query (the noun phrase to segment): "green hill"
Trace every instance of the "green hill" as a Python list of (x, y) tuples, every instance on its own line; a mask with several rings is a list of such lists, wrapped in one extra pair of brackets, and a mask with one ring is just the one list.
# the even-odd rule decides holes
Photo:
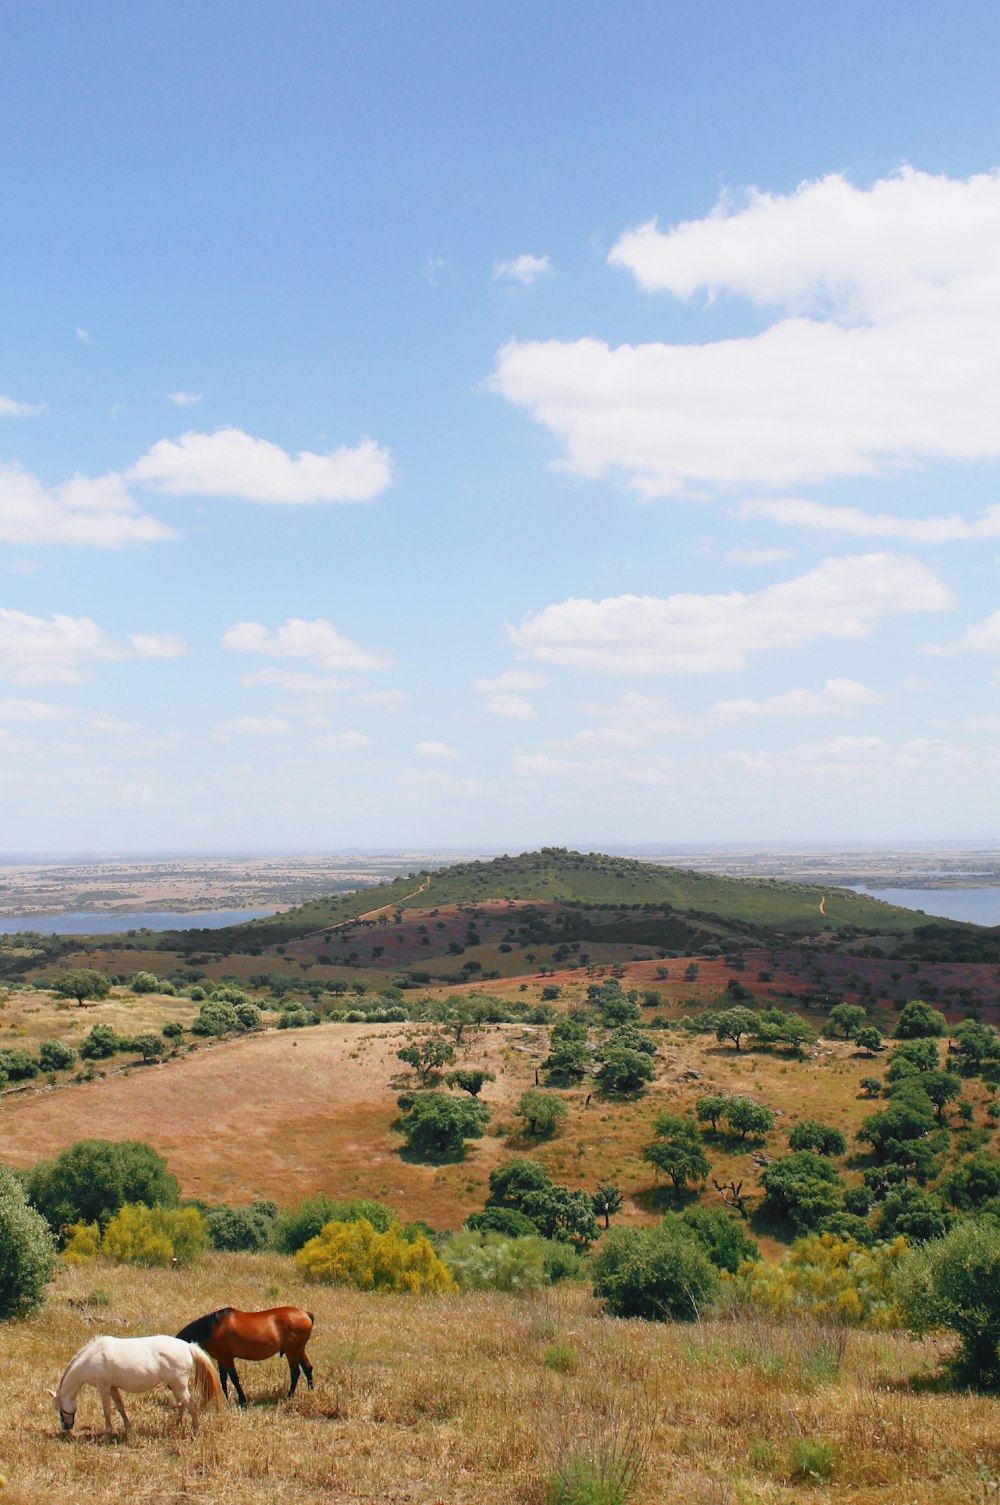
[(544, 848), (538, 852), (456, 864), (431, 873), (425, 872), (352, 894), (319, 899), (286, 912), (212, 934), (212, 940), (234, 945), (274, 945), (383, 909), (427, 909), (492, 900), (548, 901), (569, 905), (656, 909), (733, 925), (739, 928), (804, 935), (852, 927), (870, 934), (907, 934), (926, 922), (926, 917), (847, 890), (763, 879), (731, 878), (594, 853), (584, 854), (560, 848)]

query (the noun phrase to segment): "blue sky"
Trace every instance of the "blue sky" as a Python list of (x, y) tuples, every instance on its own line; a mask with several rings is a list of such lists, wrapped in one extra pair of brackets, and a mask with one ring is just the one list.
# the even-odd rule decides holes
[(0, 846), (7, 851), (404, 848), (751, 841), (906, 841), (995, 838), (1000, 772), (1000, 120), (995, 79), (1000, 13), (992, 4), (508, 4), (110, 3), (8, 9), (0, 65), (3, 196), (0, 275)]

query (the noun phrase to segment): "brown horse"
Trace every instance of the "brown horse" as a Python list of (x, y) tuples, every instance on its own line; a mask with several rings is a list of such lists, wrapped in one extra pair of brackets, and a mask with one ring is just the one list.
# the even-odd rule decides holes
[(296, 1307), (282, 1307), (259, 1312), (245, 1312), (230, 1308), (223, 1308), (195, 1320), (185, 1327), (176, 1336), (189, 1343), (196, 1343), (217, 1362), (223, 1391), (228, 1397), (228, 1378), (232, 1378), (241, 1408), (247, 1402), (234, 1366), (234, 1359), (264, 1360), (280, 1353), (287, 1358), (290, 1370), (290, 1399), (295, 1393), (300, 1371), (304, 1373), (309, 1388), (313, 1389), (312, 1368), (306, 1355), (306, 1347), (314, 1326), (314, 1315)]

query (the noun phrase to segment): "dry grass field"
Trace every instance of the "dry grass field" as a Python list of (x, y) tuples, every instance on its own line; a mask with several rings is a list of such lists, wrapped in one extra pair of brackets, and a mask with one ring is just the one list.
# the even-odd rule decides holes
[[(994, 1499), (1000, 1456), (995, 1400), (940, 1392), (931, 1378), (942, 1357), (938, 1346), (893, 1337), (721, 1318), (686, 1327), (614, 1321), (602, 1317), (585, 1287), (561, 1288), (532, 1297), (470, 1296), (423, 1298), (361, 1293), (300, 1282), (291, 1261), (277, 1256), (211, 1256), (189, 1271), (136, 1271), (97, 1265), (59, 1271), (46, 1307), (27, 1321), (5, 1325), (0, 1373), (0, 1462), (8, 1505), (85, 1501), (91, 1505), (312, 1505), (336, 1501), (351, 1505), (545, 1505), (547, 1482), (576, 1450), (606, 1459), (631, 1441), (641, 1468), (631, 1505), (886, 1505), (965, 1505)], [(190, 1318), (224, 1303), (253, 1309), (286, 1302), (305, 1305), (318, 1319), (310, 1350), (317, 1388), (286, 1402), (287, 1367), (281, 1359), (239, 1366), (252, 1404), (244, 1413), (206, 1414), (197, 1440), (179, 1423), (167, 1390), (124, 1399), (133, 1425), (128, 1439), (100, 1440), (100, 1401), (93, 1390), (80, 1393), (77, 1436), (63, 1437), (48, 1394), (74, 1351), (102, 1331), (124, 1335), (175, 1331)]]

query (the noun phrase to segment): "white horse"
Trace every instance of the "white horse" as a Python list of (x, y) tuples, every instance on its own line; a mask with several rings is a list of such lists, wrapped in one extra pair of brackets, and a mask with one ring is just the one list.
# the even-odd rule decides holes
[(222, 1409), (226, 1404), (214, 1364), (198, 1346), (167, 1335), (135, 1338), (97, 1337), (87, 1344), (73, 1357), (63, 1375), (57, 1391), (49, 1390), (58, 1410), (64, 1431), (69, 1432), (74, 1428), (78, 1393), (83, 1384), (92, 1384), (101, 1396), (105, 1420), (105, 1435), (113, 1435), (111, 1401), (115, 1403), (127, 1431), (129, 1424), (120, 1391), (147, 1392), (163, 1382), (168, 1385), (180, 1408), (181, 1418), (185, 1407), (191, 1416), (195, 1436), (199, 1426), (199, 1407), (214, 1403)]

